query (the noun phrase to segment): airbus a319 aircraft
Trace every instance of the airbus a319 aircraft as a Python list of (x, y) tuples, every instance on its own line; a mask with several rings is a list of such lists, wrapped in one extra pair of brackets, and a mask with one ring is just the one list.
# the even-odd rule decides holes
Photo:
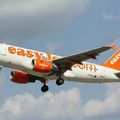
[(11, 72), (11, 81), (17, 83), (21, 84), (25, 84), (30, 82), (34, 82), (37, 80), (44, 84), (41, 88), (41, 92), (45, 92), (49, 90), (48, 83), (49, 80), (56, 80), (56, 84), (58, 85), (62, 85), (64, 83), (64, 79), (66, 81), (70, 81), (88, 83), (94, 83), (113, 82), (120, 82), (120, 50), (119, 50), (110, 58), (104, 63), (100, 65), (98, 65), (91, 63), (85, 62), (86, 60), (91, 59), (96, 59), (96, 55), (97, 56), (101, 53), (110, 49), (115, 49), (116, 45), (113, 44), (109, 46), (104, 46), (99, 48), (73, 55), (65, 57), (63, 57), (59, 56), (36, 51), (10, 45), (0, 43), (0, 65), (6, 67), (15, 69)]

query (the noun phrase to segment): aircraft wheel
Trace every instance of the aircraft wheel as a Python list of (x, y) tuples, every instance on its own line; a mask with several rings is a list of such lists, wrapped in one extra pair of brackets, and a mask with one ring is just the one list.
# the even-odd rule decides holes
[(64, 84), (64, 80), (61, 78), (60, 78), (56, 80), (56, 84), (59, 86), (63, 84)]
[(46, 85), (43, 85), (41, 88), (42, 93), (43, 92), (47, 92), (49, 89), (50, 88)]

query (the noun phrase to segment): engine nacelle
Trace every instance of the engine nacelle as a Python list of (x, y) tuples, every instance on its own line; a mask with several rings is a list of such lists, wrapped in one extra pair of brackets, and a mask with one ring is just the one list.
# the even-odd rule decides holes
[(27, 73), (20, 71), (12, 71), (11, 74), (11, 81), (17, 83), (21, 84), (25, 84), (29, 82), (33, 82), (32, 81), (30, 77)]
[(31, 60), (27, 60), (22, 63), (22, 65), (23, 67), (28, 69), (37, 71), (38, 72), (45, 73), (53, 71), (53, 72), (56, 71), (57, 71), (57, 66), (55, 66), (52, 62), (48, 61), (44, 61), (39, 59), (31, 59), (33, 60), (29, 59)]
[(43, 61), (36, 59), (37, 60), (33, 60), (32, 63), (34, 67), (33, 70), (43, 73), (50, 72), (53, 70), (53, 63), (48, 61)]

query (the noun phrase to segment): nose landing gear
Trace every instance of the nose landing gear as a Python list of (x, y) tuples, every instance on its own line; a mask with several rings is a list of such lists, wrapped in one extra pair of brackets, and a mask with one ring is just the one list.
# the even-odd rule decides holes
[(45, 83), (41, 88), (42, 93), (43, 92), (47, 92), (49, 89), (49, 88)]
[(42, 93), (43, 92), (47, 92), (49, 89), (48, 85), (48, 81), (44, 79), (45, 80), (40, 81), (44, 84), (43, 85), (41, 88)]

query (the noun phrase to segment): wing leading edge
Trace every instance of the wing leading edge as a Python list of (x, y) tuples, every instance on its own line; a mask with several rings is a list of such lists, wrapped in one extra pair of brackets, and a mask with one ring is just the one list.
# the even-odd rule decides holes
[(98, 59), (96, 57), (101, 53), (106, 51), (110, 49), (115, 49), (116, 47), (115, 43), (114, 45), (113, 43), (112, 45), (100, 47), (100, 48), (95, 49), (88, 51), (73, 55), (61, 58), (53, 61), (54, 64), (57, 65), (62, 72), (63, 74), (66, 70), (71, 69), (71, 66), (77, 63), (82, 64), (82, 60), (83, 61), (90, 59)]

